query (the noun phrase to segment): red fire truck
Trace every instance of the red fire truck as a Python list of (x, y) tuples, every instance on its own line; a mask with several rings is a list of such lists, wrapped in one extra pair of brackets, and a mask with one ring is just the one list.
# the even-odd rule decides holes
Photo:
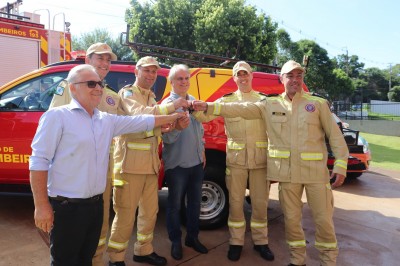
[(18, 14), (18, 8), (22, 1), (17, 1), (13, 3), (9, 3), (4, 7), (0, 7), (0, 57), (2, 60), (2, 70), (0, 73), (0, 86), (24, 74), (49, 64), (57, 62), (71, 59), (71, 35), (68, 31), (68, 27), (64, 25), (64, 31), (57, 31), (46, 29), (44, 24), (40, 24), (40, 14), (25, 12), (22, 15)]

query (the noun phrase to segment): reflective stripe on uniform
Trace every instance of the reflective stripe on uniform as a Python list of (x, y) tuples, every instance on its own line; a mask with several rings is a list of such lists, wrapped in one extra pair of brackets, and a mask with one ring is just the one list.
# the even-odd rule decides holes
[(105, 245), (106, 241), (106, 237), (102, 238), (100, 238), (99, 241), (98, 246), (102, 246)]
[(267, 148), (268, 146), (268, 142), (264, 141), (266, 142), (257, 141), (259, 142), (256, 142), (256, 147), (261, 148)]
[(159, 111), (161, 115), (167, 115), (168, 113), (167, 106), (165, 105), (159, 105), (158, 108), (159, 106)]
[(150, 137), (154, 136), (154, 131), (152, 130), (148, 131), (145, 132), (146, 137)]
[(322, 248), (335, 249), (337, 248), (337, 242), (330, 243), (326, 243), (320, 242), (315, 241), (315, 246), (322, 247)]
[(228, 168), (226, 168), (225, 173), (226, 175), (230, 175), (230, 169)]
[(228, 149), (237, 150), (241, 150), (245, 148), (245, 144), (239, 143), (232, 141), (228, 141), (227, 144)]
[(235, 222), (228, 220), (228, 227), (235, 228), (240, 228), (245, 227), (246, 223), (245, 221), (239, 222)]
[(128, 182), (124, 180), (116, 179), (114, 179), (112, 180), (113, 186), (123, 186), (124, 184), (128, 184)]
[(304, 240), (300, 240), (296, 241), (287, 241), (287, 244), (291, 247), (305, 247), (306, 245), (306, 241)]
[(213, 115), (219, 115), (221, 112), (221, 104), (219, 103), (214, 103), (214, 108)]
[(334, 166), (342, 167), (340, 168), (347, 169), (347, 162), (343, 160), (338, 160), (340, 159), (336, 160), (335, 159)]
[(151, 144), (149, 143), (136, 143), (130, 142), (128, 143), (128, 147), (129, 149), (140, 150), (150, 150), (151, 146)]
[(113, 171), (114, 173), (115, 174), (119, 173), (122, 168), (122, 162), (117, 162), (119, 163), (114, 163)]
[(271, 148), (268, 152), (270, 157), (275, 158), (289, 158), (290, 156), (290, 151), (271, 150)]
[(262, 222), (264, 223), (260, 222), (257, 222), (251, 221), (251, 228), (263, 228), (267, 227), (268, 223), (266, 222)]
[(141, 234), (137, 233), (137, 240), (140, 241), (145, 241), (153, 238), (153, 233), (147, 234)]
[(301, 153), (300, 155), (302, 160), (313, 161), (322, 160), (323, 158), (323, 154), (321, 153)]
[(118, 250), (123, 250), (127, 248), (129, 241), (122, 243), (117, 242), (110, 240), (109, 239), (108, 247)]

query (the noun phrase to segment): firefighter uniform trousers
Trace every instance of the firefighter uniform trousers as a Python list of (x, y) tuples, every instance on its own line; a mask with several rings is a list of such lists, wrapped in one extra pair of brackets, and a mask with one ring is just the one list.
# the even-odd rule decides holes
[[(269, 185), (267, 181), (267, 137), (264, 120), (258, 119), (247, 120), (237, 117), (236, 118), (225, 118), (225, 129), (227, 136), (226, 183), (229, 194), (229, 212), (228, 225), (230, 233), (230, 245), (244, 245), (244, 241), (246, 228), (246, 222), (243, 209), (244, 198), (247, 186), (249, 183), (252, 212), (250, 226), (254, 245), (263, 245), (268, 244), (267, 210), (269, 193)], [(266, 96), (253, 90), (245, 93), (238, 90), (223, 96), (218, 102), (258, 102)]]
[(336, 265), (336, 259), (339, 252), (336, 239), (333, 221), (334, 202), (330, 184), (323, 184), (319, 183), (309, 184), (302, 184), (286, 182), (281, 182), (279, 185), (279, 198), (284, 215), (286, 240), (290, 250), (291, 259), (291, 263), (298, 265), (306, 265), (306, 240), (302, 225), (302, 209), (303, 203), (301, 199), (304, 189), (307, 197), (307, 203), (311, 209), (312, 215), (316, 225), (315, 242), (315, 246), (319, 251), (319, 257), (322, 265)]
[(230, 245), (244, 245), (246, 227), (246, 223), (243, 210), (244, 197), (248, 182), (249, 180), (249, 185), (252, 210), (250, 226), (252, 235), (252, 239), (255, 245), (261, 245), (268, 244), (267, 212), (269, 192), (269, 185), (266, 179), (266, 168), (256, 169), (243, 169), (231, 167), (227, 167), (226, 183), (229, 194), (229, 206), (230, 210), (229, 215), (228, 225), (231, 237), (229, 241)]
[(123, 182), (122, 186), (118, 185), (114, 186), (114, 209), (117, 215), (113, 222), (111, 230), (111, 236), (108, 244), (110, 261), (124, 261), (125, 255), (134, 225), (137, 207), (139, 207), (137, 225), (137, 240), (134, 245), (134, 254), (141, 256), (147, 255), (153, 253), (152, 239), (153, 241), (153, 231), (155, 226), (158, 210), (158, 192), (158, 179), (158, 175), (146, 175), (126, 174), (117, 174), (115, 178)]

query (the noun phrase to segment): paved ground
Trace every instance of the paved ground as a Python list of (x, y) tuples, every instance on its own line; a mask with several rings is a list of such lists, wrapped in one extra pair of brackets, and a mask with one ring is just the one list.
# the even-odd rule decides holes
[[(340, 253), (337, 265), (399, 265), (400, 257), (400, 172), (377, 169), (372, 167), (371, 171), (358, 179), (349, 181), (341, 188), (335, 191), (335, 216), (334, 220), (340, 248)], [(277, 196), (277, 185), (272, 185), (269, 210), (270, 247), (275, 253), (275, 262), (267, 262), (263, 260), (253, 251), (249, 229), (246, 238), (246, 242), (240, 261), (233, 263), (226, 258), (229, 236), (227, 227), (209, 231), (202, 231), (200, 235), (201, 240), (210, 250), (208, 254), (202, 255), (189, 248), (184, 247), (184, 258), (180, 261), (176, 261), (170, 257), (170, 246), (165, 227), (165, 215), (166, 191), (160, 191), (160, 212), (158, 218), (154, 244), (156, 252), (168, 258), (168, 265), (240, 265), (287, 265), (289, 261), (287, 248), (284, 239), (283, 219)], [(33, 222), (33, 205), (31, 197), (18, 195), (0, 194), (0, 265), (15, 266), (35, 265), (36, 266), (49, 265), (49, 251), (36, 229)], [(318, 265), (318, 255), (313, 245), (315, 232), (309, 208), (304, 204), (304, 227), (308, 242), (308, 258), (307, 265)], [(126, 259), (127, 265), (142, 265), (132, 262), (132, 244), (136, 236), (132, 236), (130, 247)], [(248, 218), (250, 213), (249, 205), (245, 204), (245, 211)], [(106, 256), (103, 261), (108, 262)]]

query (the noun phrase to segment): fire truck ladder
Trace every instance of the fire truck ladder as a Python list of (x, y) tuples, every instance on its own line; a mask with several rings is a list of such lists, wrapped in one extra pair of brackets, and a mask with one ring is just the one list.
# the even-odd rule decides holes
[[(190, 51), (160, 46), (141, 43), (137, 42), (135, 37), (133, 43), (130, 39), (130, 25), (127, 25), (127, 31), (121, 33), (120, 37), (120, 41), (121, 45), (130, 47), (135, 53), (141, 57), (146, 56), (151, 56), (159, 58), (162, 58), (171, 62), (177, 62), (186, 64), (191, 67), (204, 67), (227, 68), (231, 64), (241, 61), (241, 59), (237, 59), (226, 57)], [(270, 65), (251, 61), (245, 61), (251, 65), (257, 67), (260, 69), (271, 69), (274, 71), (280, 70), (280, 67)]]

